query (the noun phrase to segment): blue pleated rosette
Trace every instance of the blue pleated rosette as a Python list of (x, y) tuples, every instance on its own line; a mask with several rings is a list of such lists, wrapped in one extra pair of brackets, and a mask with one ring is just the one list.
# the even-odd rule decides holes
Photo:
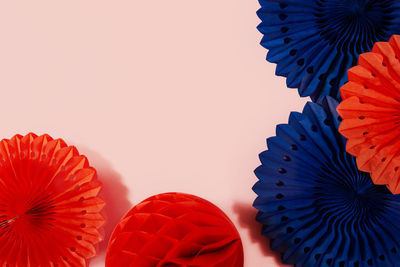
[(391, 194), (385, 186), (373, 184), (369, 175), (357, 169), (355, 158), (345, 151), (345, 139), (338, 133), (339, 117), (336, 111), (338, 103), (330, 96), (319, 103), (308, 102), (302, 113), (292, 112), (288, 124), (277, 125), (276, 136), (267, 140), (268, 150), (260, 154), (261, 166), (256, 169), (255, 173), (259, 180), (252, 189), (258, 196), (253, 205), (259, 211), (256, 218), (263, 226), (262, 234), (270, 239), (271, 250), (281, 252), (283, 263), (299, 266), (400, 266), (400, 196)]
[(386, 41), (394, 34), (400, 34), (400, 1), (396, 0), (259, 0), (261, 7), (257, 13), (262, 22), (258, 27), (259, 31), (264, 35), (260, 44), (269, 50), (267, 60), (273, 63), (277, 63), (276, 75), (287, 77), (287, 86), (291, 88), (298, 88), (300, 96), (310, 96), (315, 102), (325, 96), (331, 96), (339, 100), (340, 96), (339, 88), (347, 81), (347, 70), (356, 64), (359, 54), (370, 51), (374, 43), (378, 41)]

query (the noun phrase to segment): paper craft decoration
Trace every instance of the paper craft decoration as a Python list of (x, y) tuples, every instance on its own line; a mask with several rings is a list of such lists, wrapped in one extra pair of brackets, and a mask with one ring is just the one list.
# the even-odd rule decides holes
[(291, 88), (297, 88), (301, 97), (310, 96), (313, 101), (320, 99), (324, 96), (330, 96), (340, 99), (339, 89), (347, 80), (346, 72), (351, 66), (355, 65), (359, 54), (369, 51), (376, 41), (386, 41), (394, 34), (400, 34), (400, 1), (394, 0), (384, 0), (380, 1), (368, 0), (259, 0), (261, 7), (257, 13), (262, 22), (257, 28), (264, 35), (260, 44), (269, 50), (267, 60), (273, 63), (277, 63), (276, 75), (287, 77), (287, 86)]
[(226, 215), (218, 208), (209, 202), (196, 196), (180, 193), (165, 193), (148, 198), (128, 212), (117, 226), (110, 240), (106, 260), (106, 267), (159, 267), (163, 266), (200, 267), (243, 267), (243, 250), (240, 237), (235, 227)]
[(99, 229), (105, 221), (100, 214), (105, 202), (97, 196), (102, 186), (96, 179), (96, 171), (90, 166), (86, 157), (79, 154), (75, 147), (69, 146), (61, 139), (54, 140), (48, 135), (38, 136), (31, 133), (25, 136), (16, 135), (9, 140), (5, 139), (0, 142), (0, 266), (14, 266), (18, 267), (27, 266), (49, 267), (60, 266), (87, 266), (87, 260), (96, 254), (95, 246), (102, 238), (99, 233)]
[(370, 173), (374, 183), (386, 185), (393, 194), (400, 194), (400, 141), (399, 137), (400, 109), (400, 36), (392, 36), (389, 42), (377, 42), (371, 52), (360, 55), (358, 65), (348, 70), (349, 82), (341, 88), (343, 102), (338, 106), (338, 111), (343, 119), (339, 130), (348, 140), (346, 150), (357, 158), (357, 164), (359, 169)]
[(394, 195), (384, 186), (373, 184), (369, 174), (358, 170), (354, 157), (344, 151), (346, 140), (338, 133), (339, 118), (336, 109), (338, 103), (332, 98), (328, 97), (322, 104), (308, 102), (302, 113), (292, 112), (288, 124), (277, 125), (276, 136), (267, 140), (268, 150), (260, 154), (261, 166), (256, 169), (255, 173), (259, 180), (252, 188), (258, 196), (253, 205), (259, 210), (257, 219), (263, 226), (262, 233), (270, 239), (271, 249), (282, 253), (283, 263), (302, 266), (397, 266), (400, 261), (400, 227), (397, 222), (400, 218), (400, 196)]

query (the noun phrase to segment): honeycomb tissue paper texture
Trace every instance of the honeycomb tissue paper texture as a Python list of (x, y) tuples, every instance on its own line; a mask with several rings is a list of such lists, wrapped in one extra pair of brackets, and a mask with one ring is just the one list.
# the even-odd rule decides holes
[(131, 266), (144, 267), (178, 266), (187, 267), (191, 266), (206, 267), (243, 267), (243, 250), (240, 237), (235, 227), (226, 215), (218, 208), (209, 202), (196, 196), (180, 193), (165, 193), (148, 198), (129, 211), (117, 226), (110, 240), (106, 261), (106, 267), (126, 267)]

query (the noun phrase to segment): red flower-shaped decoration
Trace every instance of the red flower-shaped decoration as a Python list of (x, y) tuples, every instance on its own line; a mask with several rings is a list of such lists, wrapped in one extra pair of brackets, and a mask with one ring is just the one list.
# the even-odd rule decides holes
[(358, 65), (348, 71), (349, 82), (341, 88), (341, 94), (343, 101), (338, 107), (338, 111), (343, 120), (339, 130), (348, 140), (346, 149), (351, 154), (356, 156), (358, 168), (371, 174), (372, 179), (375, 184), (387, 185), (390, 191), (396, 194), (400, 193), (400, 100), (400, 36), (395, 35), (387, 42), (377, 42), (371, 52), (362, 54), (359, 59)]
[(179, 193), (167, 193), (150, 197), (133, 208), (121, 221), (116, 228), (110, 240), (106, 261), (106, 267), (126, 267), (130, 266), (143, 267), (178, 266), (215, 267), (243, 267), (243, 250), (240, 237), (235, 227), (226, 215), (218, 208), (209, 202), (196, 196)]
[(0, 266), (32, 267), (79, 266), (87, 266), (87, 260), (96, 254), (95, 246), (102, 238), (98, 231), (105, 221), (99, 213), (105, 204), (97, 195), (102, 187), (96, 178), (96, 170), (90, 167), (86, 157), (79, 154), (75, 147), (69, 146), (61, 139), (54, 140), (48, 135), (37, 136), (31, 133), (25, 136), (17, 135), (10, 140), (0, 140)]

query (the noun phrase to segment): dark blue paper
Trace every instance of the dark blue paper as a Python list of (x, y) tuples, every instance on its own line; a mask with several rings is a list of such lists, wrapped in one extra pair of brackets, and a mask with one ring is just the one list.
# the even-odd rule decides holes
[(265, 0), (259, 0), (261, 7), (257, 13), (262, 22), (258, 27), (259, 31), (264, 35), (260, 44), (269, 50), (267, 60), (273, 63), (277, 63), (276, 74), (287, 77), (287, 86), (291, 88), (298, 88), (300, 96), (309, 96), (314, 101), (328, 95), (340, 100), (339, 88), (347, 81), (347, 70), (356, 64), (359, 54), (370, 51), (374, 43), (378, 41), (386, 41), (394, 34), (400, 34), (400, 1), (396, 0)]
[(277, 125), (276, 136), (267, 140), (268, 150), (260, 154), (261, 166), (256, 169), (255, 173), (259, 180), (252, 189), (258, 196), (253, 205), (259, 212), (256, 219), (263, 225), (262, 233), (270, 239), (271, 250), (280, 252), (284, 263), (302, 266), (400, 266), (400, 196), (391, 194), (385, 186), (374, 185), (371, 180), (369, 174), (359, 171), (354, 157), (345, 152), (345, 139), (338, 133), (339, 117), (336, 111), (338, 103), (333, 98), (327, 97), (321, 104), (308, 102), (302, 113), (292, 112), (288, 124)]

